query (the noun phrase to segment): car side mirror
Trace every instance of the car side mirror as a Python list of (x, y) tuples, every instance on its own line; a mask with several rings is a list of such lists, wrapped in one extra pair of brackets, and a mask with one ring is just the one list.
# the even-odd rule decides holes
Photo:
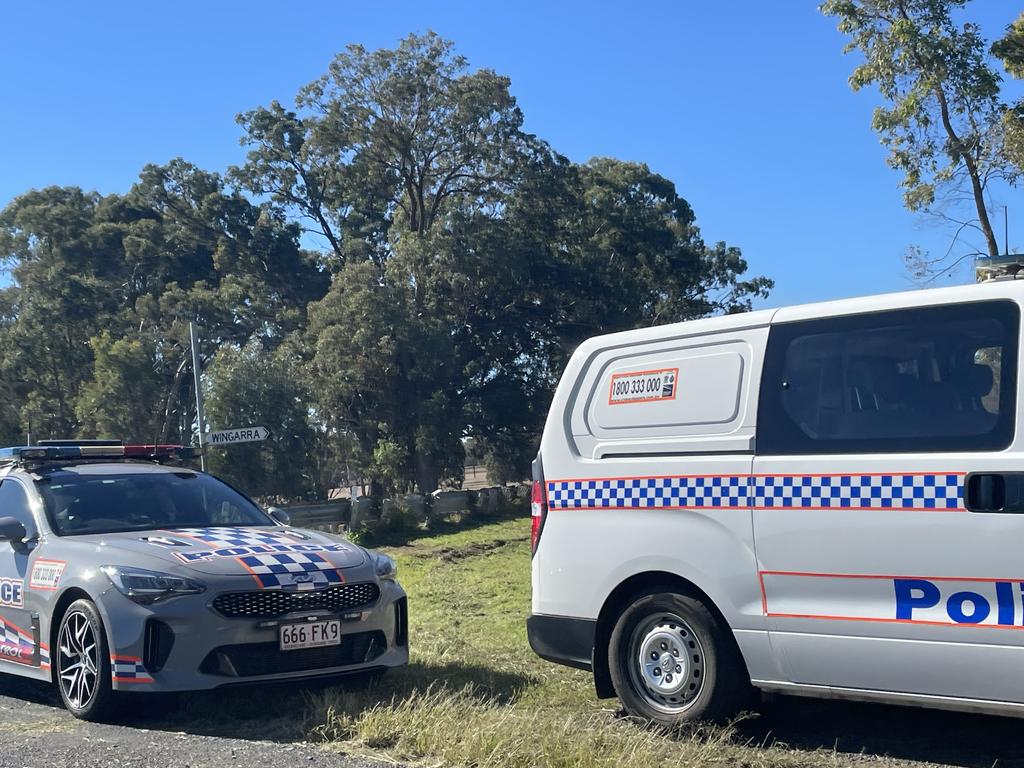
[(267, 507), (267, 513), (278, 522), (284, 525), (291, 525), (290, 514), (284, 509), (275, 506)]
[(16, 548), (20, 547), (27, 535), (26, 529), (22, 522), (12, 516), (0, 517), (0, 541), (6, 541)]

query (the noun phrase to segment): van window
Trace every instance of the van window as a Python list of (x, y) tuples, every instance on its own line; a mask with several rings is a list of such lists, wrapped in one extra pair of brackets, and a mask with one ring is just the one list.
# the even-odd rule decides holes
[(995, 301), (885, 312), (782, 324), (771, 328), (762, 380), (756, 441), (758, 453), (767, 455), (872, 452), (996, 451), (1009, 446), (1014, 434), (1019, 311), (1015, 302)]

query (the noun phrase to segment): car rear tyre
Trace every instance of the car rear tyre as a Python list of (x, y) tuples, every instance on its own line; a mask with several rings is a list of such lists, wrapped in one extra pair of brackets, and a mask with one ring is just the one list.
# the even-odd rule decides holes
[(54, 677), (65, 707), (76, 717), (87, 720), (102, 720), (114, 713), (116, 693), (112, 689), (110, 658), (101, 618), (94, 604), (85, 598), (71, 603), (62, 617), (53, 654)]
[(635, 597), (620, 615), (611, 635), (608, 652), (611, 679), (618, 696), (628, 714), (668, 727), (698, 720), (717, 720), (736, 714), (750, 685), (743, 663), (731, 634), (700, 599), (662, 590), (650, 590)]

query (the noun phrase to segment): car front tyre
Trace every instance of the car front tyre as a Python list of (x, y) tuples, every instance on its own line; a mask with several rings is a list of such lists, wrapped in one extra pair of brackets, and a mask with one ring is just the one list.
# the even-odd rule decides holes
[(94, 603), (86, 599), (79, 599), (71, 604), (62, 617), (53, 654), (54, 678), (65, 706), (76, 718), (95, 721), (107, 718), (114, 713), (116, 694), (112, 689), (110, 657), (102, 621)]
[(717, 720), (731, 716), (738, 711), (750, 687), (743, 663), (731, 634), (699, 598), (661, 590), (648, 590), (634, 597), (621, 613), (612, 632), (608, 650), (611, 679), (622, 705), (629, 714), (668, 727), (699, 720)]

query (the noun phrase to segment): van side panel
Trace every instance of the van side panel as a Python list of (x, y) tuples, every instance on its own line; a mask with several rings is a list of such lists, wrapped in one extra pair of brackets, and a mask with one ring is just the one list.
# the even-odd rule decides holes
[(996, 479), (1017, 473), (1024, 464), (1018, 351), (1022, 344), (1019, 305), (999, 293), (1022, 292), (1020, 285), (973, 287), (963, 301), (825, 318), (802, 317), (773, 327), (760, 402), (758, 445), (751, 492), (757, 552), (771, 642), (790, 683), (912, 695), (1024, 703), (1024, 573), (1018, 548), (1024, 536), (1024, 515), (1010, 509), (972, 511), (967, 486), (972, 473)]
[[(689, 582), (707, 594), (732, 628), (743, 633), (741, 647), (759, 666), (750, 673), (777, 677), (770, 653), (757, 646), (768, 644), (746, 487), (753, 462), (752, 439), (761, 363), (771, 313), (750, 313), (748, 327), (736, 328), (736, 318), (729, 318), (728, 330), (718, 330), (724, 318), (595, 339), (583, 344), (569, 363), (553, 402), (541, 447), (549, 512), (533, 565), (533, 614), (595, 622), (610, 594), (624, 581), (640, 574), (665, 571)], [(714, 406), (705, 411), (700, 408), (701, 400)]]
[[(733, 628), (764, 629), (751, 531), (751, 521), (743, 490), (743, 501), (734, 508), (697, 509), (550, 509), (535, 562), (536, 575), (543, 588), (542, 596), (534, 596), (535, 613), (596, 619), (608, 595), (620, 584), (636, 574), (659, 571), (674, 574), (694, 584), (709, 595)], [(745, 478), (750, 470), (750, 457), (714, 458), (687, 461), (688, 479), (709, 477), (699, 473), (701, 469)], [(665, 473), (669, 468), (661, 464), (656, 471)], [(681, 469), (673, 466), (666, 477)], [(687, 546), (692, 542), (700, 542), (699, 546)], [(549, 481), (549, 489), (558, 483)], [(625, 475), (631, 480), (638, 475)]]

